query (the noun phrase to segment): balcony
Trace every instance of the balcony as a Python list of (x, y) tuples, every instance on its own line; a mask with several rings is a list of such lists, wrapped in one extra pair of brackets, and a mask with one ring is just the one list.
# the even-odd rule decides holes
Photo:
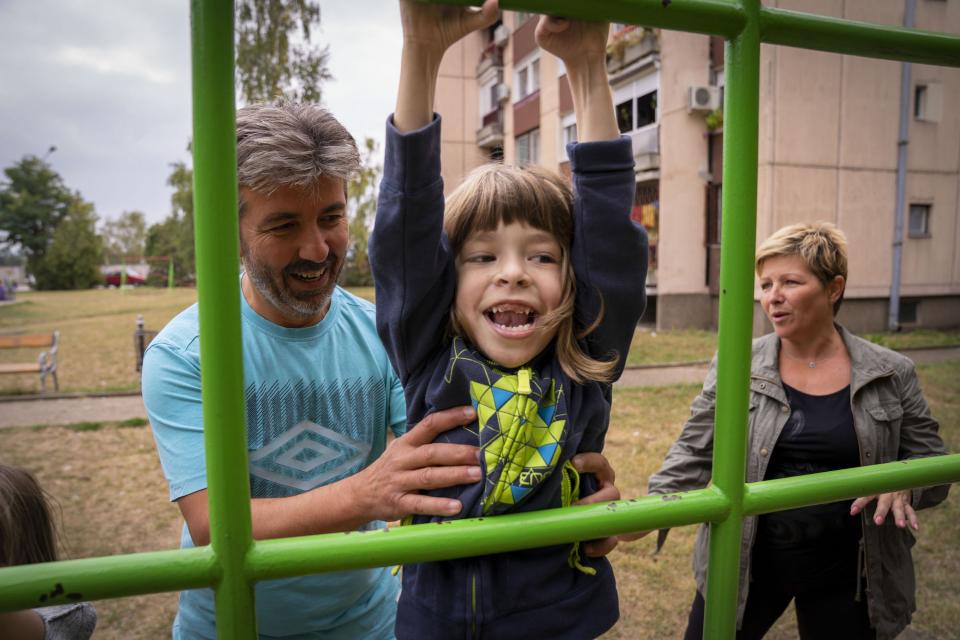
[(483, 52), (477, 66), (476, 73), (476, 77), (481, 81), (485, 79), (491, 71), (498, 74), (502, 71), (503, 65), (502, 49), (491, 42)]
[(652, 54), (659, 52), (659, 39), (655, 31), (638, 27), (632, 27), (624, 30), (614, 35), (613, 39), (607, 47), (607, 70), (612, 76), (623, 72), (642, 59)]
[(659, 125), (653, 124), (638, 130), (634, 131), (630, 133), (635, 161), (635, 171), (640, 172), (655, 170), (659, 168)]
[(498, 108), (487, 113), (482, 119), (482, 127), (478, 129), (476, 134), (477, 140), (477, 145), (482, 148), (493, 148), (502, 146), (504, 141), (501, 113), (501, 110)]

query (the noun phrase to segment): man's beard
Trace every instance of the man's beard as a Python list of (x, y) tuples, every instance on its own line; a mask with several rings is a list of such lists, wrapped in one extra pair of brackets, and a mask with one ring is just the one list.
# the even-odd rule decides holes
[[(305, 260), (298, 260), (289, 264), (281, 270), (275, 270), (251, 257), (245, 250), (242, 260), (245, 271), (251, 282), (260, 294), (285, 317), (298, 322), (305, 322), (317, 317), (326, 307), (331, 298), (344, 262), (332, 253), (321, 263)], [(328, 286), (301, 299), (285, 285), (285, 277), (294, 278), (296, 273), (319, 270), (327, 268)]]

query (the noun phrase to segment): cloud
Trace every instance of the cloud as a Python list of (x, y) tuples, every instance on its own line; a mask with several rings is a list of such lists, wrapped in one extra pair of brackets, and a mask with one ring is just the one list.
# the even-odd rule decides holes
[(100, 74), (125, 76), (142, 79), (155, 84), (172, 84), (178, 77), (172, 69), (154, 68), (145, 60), (141, 52), (133, 49), (117, 48), (112, 49), (74, 46), (60, 46), (54, 56), (56, 61), (63, 64), (93, 71)]
[[(26, 154), (43, 155), (51, 144), (59, 148), (48, 159), (69, 186), (94, 203), (101, 218), (113, 218), (127, 210), (142, 210), (150, 223), (161, 221), (170, 211), (170, 189), (166, 184), (171, 162), (189, 159), (184, 147), (191, 134), (190, 21), (188, 2), (131, 2), (124, 0), (33, 0), (26, 2), (0, 0), (0, 168), (9, 166)], [(330, 46), (333, 80), (323, 85), (324, 103), (359, 140), (369, 135), (382, 143), (386, 116), (393, 108), (398, 80), (401, 39), (397, 0), (321, 0), (321, 26), (313, 34), (316, 43)]]

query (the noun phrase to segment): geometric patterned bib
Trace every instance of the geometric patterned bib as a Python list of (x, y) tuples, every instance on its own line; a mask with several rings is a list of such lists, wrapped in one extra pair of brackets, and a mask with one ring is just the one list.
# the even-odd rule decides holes
[(493, 515), (507, 511), (519, 503), (553, 473), (561, 456), (566, 414), (558, 415), (558, 407), (566, 404), (558, 402), (563, 392), (562, 388), (558, 391), (553, 380), (549, 380), (549, 388), (543, 389), (536, 379), (531, 380), (531, 369), (523, 367), (514, 374), (506, 374), (490, 384), (471, 381), (470, 390), (471, 401), (477, 412), (478, 443), (482, 450), (486, 472), (483, 505), (484, 515)]

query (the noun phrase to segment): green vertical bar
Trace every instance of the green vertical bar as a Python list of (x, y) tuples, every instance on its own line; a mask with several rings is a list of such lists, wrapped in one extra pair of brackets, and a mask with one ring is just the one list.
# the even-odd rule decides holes
[(196, 214), (195, 227), (203, 410), (209, 503), (211, 544), (221, 569), (221, 579), (215, 587), (217, 637), (225, 639), (256, 638), (256, 627), (253, 589), (245, 574), (245, 558), (252, 545), (250, 503), (244, 405), (238, 276), (238, 214), (236, 165), (234, 63), (233, 36), (234, 12), (231, 0), (192, 0), (194, 201)]
[(167, 289), (174, 289), (174, 266), (173, 262), (172, 257), (168, 259)]
[(735, 636), (745, 473), (753, 304), (753, 260), (755, 251), (758, 142), (759, 61), (760, 53), (759, 20), (760, 0), (743, 0), (747, 23), (742, 32), (727, 43), (725, 69), (726, 76), (723, 157), (723, 179), (718, 366), (718, 386), (712, 481), (730, 500), (730, 514), (726, 519), (711, 525), (710, 551), (705, 618), (705, 638), (731, 638)]

